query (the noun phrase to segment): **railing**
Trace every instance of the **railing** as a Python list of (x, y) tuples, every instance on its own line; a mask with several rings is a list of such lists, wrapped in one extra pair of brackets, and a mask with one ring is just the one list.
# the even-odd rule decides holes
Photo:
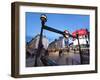
[(44, 66), (57, 66), (58, 65), (55, 61), (51, 60), (44, 56), (41, 56), (41, 60)]

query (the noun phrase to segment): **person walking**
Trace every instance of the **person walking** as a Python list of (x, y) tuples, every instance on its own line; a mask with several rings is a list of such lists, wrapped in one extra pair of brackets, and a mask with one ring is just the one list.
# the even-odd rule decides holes
[(63, 56), (62, 55), (62, 50), (60, 50), (59, 53), (59, 57)]

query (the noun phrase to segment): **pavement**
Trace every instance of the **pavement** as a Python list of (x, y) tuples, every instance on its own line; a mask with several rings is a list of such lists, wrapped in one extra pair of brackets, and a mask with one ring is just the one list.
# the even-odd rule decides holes
[[(73, 51), (67, 52), (62, 52), (61, 56), (59, 56), (59, 52), (57, 51), (55, 52), (49, 52), (49, 56), (47, 56), (48, 61), (48, 63), (50, 59), (51, 62), (49, 63), (53, 62), (57, 63), (59, 65), (80, 65), (81, 64), (80, 60), (80, 56), (79, 52), (74, 53)], [(26, 67), (34, 67), (35, 57), (36, 56), (31, 56), (27, 58), (26, 61)], [(89, 55), (85, 54), (82, 55), (83, 60), (83, 64), (89, 64)], [(44, 65), (40, 59), (38, 59), (38, 66), (44, 66)]]

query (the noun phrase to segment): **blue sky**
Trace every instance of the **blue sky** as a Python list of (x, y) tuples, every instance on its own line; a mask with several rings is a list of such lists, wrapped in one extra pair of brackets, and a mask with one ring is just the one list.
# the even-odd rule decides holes
[[(57, 29), (62, 31), (67, 30), (71, 33), (78, 29), (85, 28), (87, 28), (89, 30), (90, 25), (89, 21), (90, 23), (90, 16), (88, 15), (69, 14), (56, 14), (46, 13), (47, 19), (48, 19), (46, 23), (47, 26)], [(26, 14), (26, 41), (30, 41), (33, 37), (40, 33), (41, 25), (40, 17), (42, 13), (36, 13), (30, 12), (26, 12), (25, 16)], [(47, 35), (45, 36), (50, 40), (48, 41), (53, 41), (54, 39), (60, 37), (58, 36), (62, 36), (60, 34), (56, 34), (56, 33), (45, 30), (44, 29), (43, 35)]]

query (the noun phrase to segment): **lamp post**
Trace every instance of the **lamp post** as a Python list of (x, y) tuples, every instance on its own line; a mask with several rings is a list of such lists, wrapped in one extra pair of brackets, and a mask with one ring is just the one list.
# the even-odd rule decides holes
[(86, 45), (88, 56), (89, 54), (89, 45), (90, 47), (89, 42), (90, 42), (89, 39), (89, 33), (88, 29), (86, 29), (86, 33), (88, 34), (85, 35), (86, 41)]
[(67, 44), (64, 45), (67, 45), (67, 52), (71, 51), (70, 50), (69, 45), (69, 31), (65, 30), (64, 33), (64, 35), (63, 35), (66, 39), (67, 40)]
[(87, 28), (86, 30), (86, 34), (87, 32), (86, 37), (85, 35), (87, 47), (89, 47), (89, 32)]
[(80, 60), (81, 64), (83, 64), (82, 57), (81, 47), (80, 44), (79, 39), (79, 35), (77, 31), (76, 36), (76, 37), (78, 41), (79, 52), (80, 56)]
[(41, 28), (40, 37), (38, 45), (38, 48), (35, 60), (35, 62), (34, 66), (38, 66), (37, 61), (39, 56), (40, 56), (42, 48), (43, 48), (42, 40), (43, 34), (43, 28), (45, 25), (46, 20), (47, 22), (47, 16), (44, 14), (42, 14), (40, 18), (41, 22), (41, 26), (43, 26)]

